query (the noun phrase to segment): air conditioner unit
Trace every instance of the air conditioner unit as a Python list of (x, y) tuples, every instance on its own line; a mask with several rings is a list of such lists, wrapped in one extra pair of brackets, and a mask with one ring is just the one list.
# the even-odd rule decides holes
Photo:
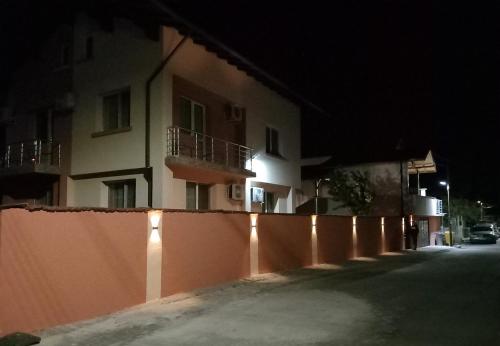
[(264, 189), (262, 188), (256, 187), (252, 187), (251, 190), (251, 202), (254, 203), (263, 203), (264, 201)]
[(226, 105), (226, 120), (230, 122), (239, 122), (243, 121), (246, 111), (244, 107), (236, 106), (238, 105), (236, 105), (230, 104)]
[(11, 107), (5, 107), (4, 108), (0, 108), (0, 123), (5, 124), (6, 124), (14, 122), (14, 115)]
[(56, 99), (55, 104), (55, 108), (58, 110), (69, 110), (74, 108), (75, 104), (75, 97), (73, 93), (71, 92), (66, 92), (60, 97)]
[(238, 184), (232, 184), (228, 186), (228, 196), (230, 199), (237, 200), (243, 200), (244, 198), (244, 185)]

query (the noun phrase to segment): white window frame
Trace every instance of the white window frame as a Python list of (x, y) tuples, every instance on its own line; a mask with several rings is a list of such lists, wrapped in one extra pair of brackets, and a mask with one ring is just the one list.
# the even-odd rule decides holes
[[(192, 132), (198, 132), (194, 130), (195, 120), (195, 113), (194, 109), (195, 105), (199, 106), (202, 108), (203, 112), (203, 132), (201, 133), (205, 134), (206, 132), (206, 107), (205, 105), (194, 100), (186, 96), (181, 95), (180, 98), (186, 100), (190, 102), (190, 128), (186, 130), (190, 130)], [(182, 114), (179, 114), (179, 117), (182, 117)]]
[[(136, 179), (124, 179), (122, 180), (118, 180), (106, 181), (102, 182), (106, 185), (107, 191), (107, 207), (109, 208), (114, 208), (118, 209), (125, 208), (135, 208), (137, 203), (137, 183)], [(110, 190), (111, 192), (110, 186), (113, 185), (123, 185), (124, 191), (124, 195), (123, 200), (124, 204), (123, 207), (114, 206), (112, 207), (110, 205)], [(134, 205), (130, 206), (127, 204), (128, 200), (129, 190), (129, 184), (130, 186), (132, 182), (134, 186)]]
[[(210, 210), (210, 185), (206, 184), (201, 184), (196, 182), (190, 181), (186, 181), (186, 187), (188, 182), (195, 185), (195, 209), (193, 210), (200, 210), (199, 207), (199, 187), (200, 185), (207, 186), (207, 194), (208, 192), (207, 201), (207, 210)], [(186, 210), (187, 208), (187, 191), (186, 193)]]
[[(111, 131), (123, 129), (127, 129), (131, 127), (131, 114), (132, 96), (130, 87), (125, 87), (120, 89), (108, 92), (101, 94), (100, 99), (100, 108), (101, 112), (100, 123), (100, 131)], [(104, 124), (106, 115), (105, 114), (105, 109), (104, 104), (106, 96), (107, 97), (115, 96), (116, 94), (118, 97), (118, 101), (117, 128), (110, 128), (106, 129)], [(124, 125), (124, 120), (125, 118), (123, 113), (122, 104), (122, 95), (127, 91), (129, 95), (129, 104), (128, 125)]]
[[(265, 142), (266, 150), (266, 154), (280, 157), (282, 156), (280, 150), (281, 145), (280, 144), (280, 132), (277, 128), (270, 126), (266, 126), (265, 137), (266, 135)], [(273, 131), (275, 131), (277, 135), (277, 146), (276, 151), (273, 145), (273, 134), (272, 136)], [(267, 146), (268, 140), (267, 135), (269, 131), (269, 152)]]

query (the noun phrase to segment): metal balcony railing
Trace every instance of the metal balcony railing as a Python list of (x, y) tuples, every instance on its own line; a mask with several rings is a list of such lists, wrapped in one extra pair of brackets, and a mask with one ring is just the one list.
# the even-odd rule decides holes
[(22, 142), (14, 143), (7, 145), (4, 153), (1, 158), (0, 167), (3, 168), (12, 168), (26, 166), (47, 165), (60, 167), (61, 163), (61, 145), (50, 141), (34, 140)]
[(190, 130), (179, 127), (169, 127), (167, 130), (167, 156), (178, 157), (182, 156), (235, 168), (252, 170), (252, 149), (248, 147), (217, 138)]

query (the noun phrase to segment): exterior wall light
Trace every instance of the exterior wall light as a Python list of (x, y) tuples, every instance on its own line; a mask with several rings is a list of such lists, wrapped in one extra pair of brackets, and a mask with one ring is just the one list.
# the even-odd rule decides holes
[(161, 238), (159, 232), (159, 223), (161, 219), (161, 212), (155, 211), (149, 213), (149, 218), (151, 226), (151, 233), (149, 239), (152, 243), (157, 243), (161, 242)]
[(385, 253), (386, 249), (385, 238), (385, 218), (383, 217), (381, 217), (381, 252), (384, 253)]
[(352, 231), (353, 249), (353, 258), (356, 258), (357, 256), (357, 243), (358, 243), (357, 239), (357, 235), (356, 220), (357, 216), (353, 216), (352, 219)]
[(163, 212), (158, 210), (148, 211), (148, 232), (147, 255), (146, 293), (146, 301), (149, 301), (161, 298), (161, 288), (162, 266), (162, 223)]
[(317, 231), (316, 227), (317, 221), (317, 215), (311, 215), (311, 236), (312, 256), (312, 265), (314, 265), (318, 264), (318, 248)]
[(258, 260), (258, 239), (257, 226), (258, 214), (250, 214), (250, 223), (251, 227), (250, 232), (250, 275), (256, 275), (259, 273)]

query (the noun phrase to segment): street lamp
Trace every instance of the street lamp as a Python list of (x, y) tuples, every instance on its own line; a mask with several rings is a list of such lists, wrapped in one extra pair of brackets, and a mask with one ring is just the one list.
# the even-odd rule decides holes
[(450, 239), (450, 246), (453, 246), (452, 229), (451, 213), (450, 200), (450, 186), (448, 182), (446, 181), (441, 181), (438, 183), (442, 186), (446, 186), (447, 191), (447, 195), (448, 215), (449, 225)]
[(324, 181), (328, 182), (329, 180), (330, 182), (330, 178), (320, 178), (315, 180), (315, 194), (314, 198), (315, 200), (315, 215), (319, 214), (318, 213), (318, 200), (320, 188), (321, 183)]
[(494, 206), (489, 205), (485, 205), (485, 203), (479, 200), (477, 202), (480, 206), (480, 221), (484, 220), (483, 219), (483, 210), (486, 209), (492, 208)]
[(483, 202), (479, 200), (477, 202), (480, 206), (480, 220), (484, 219), (483, 218)]

